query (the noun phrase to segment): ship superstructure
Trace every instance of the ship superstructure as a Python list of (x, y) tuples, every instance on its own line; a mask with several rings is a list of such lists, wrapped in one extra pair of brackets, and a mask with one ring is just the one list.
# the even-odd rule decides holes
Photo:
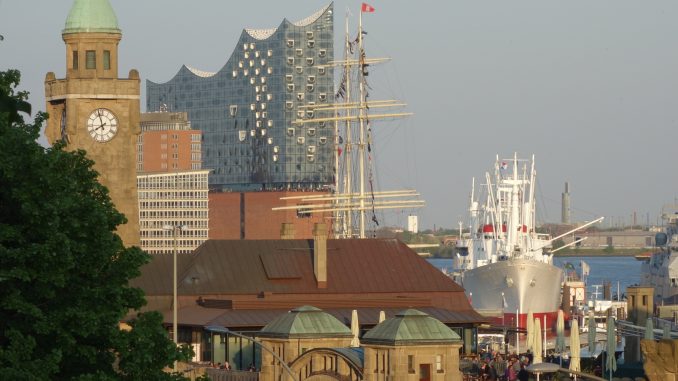
[[(549, 321), (555, 318), (560, 304), (560, 289), (563, 276), (561, 269), (553, 265), (552, 242), (562, 236), (554, 237), (537, 231), (535, 190), (536, 176), (534, 157), (529, 160), (519, 159), (516, 153), (510, 159), (501, 159), (497, 156), (492, 174), (487, 171), (484, 183), (477, 192), (474, 180), (471, 194), (469, 213), (469, 232), (463, 234), (457, 242), (459, 254), (455, 260), (455, 268), (461, 270), (457, 280), (462, 284), (474, 308), (485, 315), (502, 317), (505, 323), (515, 325), (516, 314), (520, 319), (520, 325), (525, 326), (526, 315), (530, 312), (540, 319), (545, 315)], [(599, 221), (599, 219), (581, 226), (577, 230)]]

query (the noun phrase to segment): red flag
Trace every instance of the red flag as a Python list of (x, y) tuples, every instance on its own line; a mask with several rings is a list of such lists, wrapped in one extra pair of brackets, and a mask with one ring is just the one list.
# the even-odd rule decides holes
[(367, 13), (371, 13), (375, 11), (375, 8), (370, 5), (366, 3), (362, 3), (361, 12)]

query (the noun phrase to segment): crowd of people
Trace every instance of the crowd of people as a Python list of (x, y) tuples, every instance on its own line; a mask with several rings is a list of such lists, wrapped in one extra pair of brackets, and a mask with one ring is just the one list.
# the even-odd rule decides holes
[(481, 351), (480, 355), (470, 360), (469, 364), (462, 371), (466, 374), (473, 375), (484, 381), (528, 381), (529, 374), (526, 368), (532, 363), (532, 356), (530, 352), (522, 355), (512, 354), (506, 357), (500, 353), (495, 351), (489, 352)]

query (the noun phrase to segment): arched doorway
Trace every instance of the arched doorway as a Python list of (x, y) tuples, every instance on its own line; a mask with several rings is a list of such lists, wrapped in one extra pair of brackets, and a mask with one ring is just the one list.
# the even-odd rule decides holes
[(300, 380), (313, 381), (359, 381), (363, 379), (362, 362), (356, 352), (362, 349), (342, 348), (316, 348), (306, 352), (301, 355), (290, 364), (292, 371)]

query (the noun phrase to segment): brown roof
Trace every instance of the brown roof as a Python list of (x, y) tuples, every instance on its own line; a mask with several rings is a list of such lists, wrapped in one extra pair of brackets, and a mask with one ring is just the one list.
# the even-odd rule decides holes
[[(194, 326), (218, 324), (231, 328), (262, 327), (276, 316), (292, 308), (308, 304), (342, 316), (350, 316), (351, 309), (357, 309), (366, 316), (366, 322), (376, 321), (380, 309), (392, 314), (407, 308), (416, 308), (432, 315), (445, 323), (477, 323), (487, 321), (473, 310), (461, 287), (400, 241), (393, 239), (344, 239), (327, 241), (327, 283), (325, 288), (318, 288), (313, 269), (313, 240), (209, 240), (192, 253), (178, 256), (180, 323)], [(142, 275), (130, 283), (145, 290), (149, 302), (148, 308), (164, 311), (171, 308), (172, 280), (172, 255), (155, 255), (150, 263), (142, 267)]]
[[(463, 289), (401, 242), (394, 239), (347, 239), (337, 240), (329, 239), (327, 243), (327, 288), (317, 288), (313, 267), (313, 240), (208, 240), (193, 253), (178, 255), (179, 295), (257, 294), (263, 292), (291, 294), (301, 293), (305, 294), (423, 292), (459, 292)], [(133, 285), (140, 287), (149, 295), (170, 295), (171, 290), (172, 255), (154, 255), (152, 262), (142, 267), (142, 276), (132, 281)]]

